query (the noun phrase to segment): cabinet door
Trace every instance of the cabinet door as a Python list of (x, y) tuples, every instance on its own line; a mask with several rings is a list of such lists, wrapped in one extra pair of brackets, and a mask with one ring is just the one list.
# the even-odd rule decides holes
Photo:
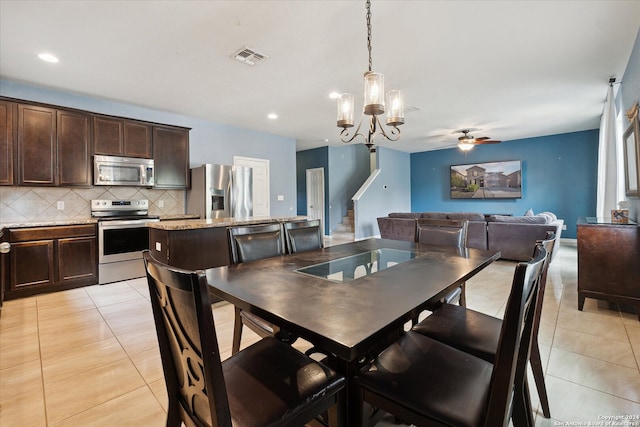
[(14, 111), (16, 104), (5, 101), (0, 101), (0, 185), (13, 185), (14, 181), (14, 140), (14, 124), (13, 120), (15, 116)]
[(25, 185), (56, 185), (57, 177), (56, 167), (57, 161), (56, 138), (56, 110), (47, 108), (27, 105), (18, 105), (18, 184)]
[(11, 277), (9, 291), (13, 291), (33, 287), (40, 287), (53, 285), (55, 280), (54, 269), (54, 240), (41, 240), (37, 241), (12, 243), (10, 254), (10, 275)]
[(73, 238), (64, 238), (58, 240), (58, 283), (64, 283), (71, 282), (92, 284), (97, 282), (97, 264), (96, 249), (97, 245), (95, 237), (77, 237)]
[(155, 170), (155, 187), (163, 189), (183, 189), (188, 186), (189, 138), (188, 129), (183, 129), (155, 126), (153, 128), (153, 147)]
[(95, 154), (104, 155), (123, 155), (124, 150), (123, 135), (123, 120), (108, 118), (109, 117), (93, 116), (94, 136), (94, 150)]
[(87, 186), (91, 185), (91, 161), (90, 138), (90, 127), (89, 116), (85, 114), (61, 110), (57, 111), (57, 137), (58, 159), (58, 184), (64, 186)]
[(152, 158), (152, 135), (151, 126), (141, 123), (130, 121), (124, 121), (124, 155), (128, 157)]

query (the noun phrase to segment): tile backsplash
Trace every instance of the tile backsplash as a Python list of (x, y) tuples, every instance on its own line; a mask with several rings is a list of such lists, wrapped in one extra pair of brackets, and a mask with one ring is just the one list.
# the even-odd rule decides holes
[[(0, 223), (12, 223), (17, 222), (80, 219), (90, 218), (90, 200), (95, 199), (149, 199), (149, 215), (178, 215), (186, 213), (186, 190), (159, 190), (136, 187), (102, 187), (80, 188), (58, 187), (8, 187), (0, 186)], [(61, 206), (65, 205), (63, 209), (58, 209), (59, 201)]]

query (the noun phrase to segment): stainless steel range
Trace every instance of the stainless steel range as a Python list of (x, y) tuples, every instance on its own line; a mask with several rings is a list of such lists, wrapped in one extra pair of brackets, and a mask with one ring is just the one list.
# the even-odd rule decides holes
[(135, 200), (91, 200), (91, 213), (92, 217), (98, 218), (98, 243), (99, 253), (98, 257), (99, 277), (99, 284), (102, 284), (146, 276), (141, 252), (149, 247), (149, 234), (147, 223), (159, 221), (159, 217), (148, 215), (149, 202), (145, 198)]

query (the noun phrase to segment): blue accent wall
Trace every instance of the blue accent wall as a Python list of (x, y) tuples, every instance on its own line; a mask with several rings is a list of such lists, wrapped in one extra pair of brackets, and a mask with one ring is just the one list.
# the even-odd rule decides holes
[(351, 144), (341, 147), (329, 147), (329, 200), (330, 214), (328, 222), (331, 230), (335, 230), (342, 221), (343, 217), (347, 217), (347, 210), (353, 209), (352, 198), (368, 177), (370, 172), (370, 163), (369, 150), (362, 144)]
[(297, 193), (297, 215), (307, 215), (306, 196), (306, 169), (324, 168), (325, 205), (325, 210), (324, 214), (325, 218), (324, 231), (324, 235), (330, 235), (330, 228), (327, 219), (329, 216), (329, 205), (327, 201), (327, 191), (329, 187), (329, 165), (328, 146), (296, 152), (296, 171)]
[[(565, 221), (567, 228), (561, 237), (576, 238), (576, 223), (579, 216), (595, 216), (596, 204), (598, 129), (579, 132), (503, 142), (499, 144), (479, 146), (465, 154), (456, 148), (411, 154), (411, 210), (415, 212), (428, 211), (455, 212), (472, 212), (522, 215), (530, 208), (536, 213), (550, 210)], [(454, 200), (450, 198), (449, 175), (451, 165), (498, 161), (522, 160), (522, 199), (482, 200)]]
[(325, 200), (325, 235), (331, 235), (331, 231), (336, 229), (343, 216), (347, 216), (347, 209), (352, 209), (351, 198), (369, 175), (369, 154), (365, 146), (360, 143), (342, 147), (323, 147), (296, 152), (297, 201), (297, 215), (307, 215), (306, 200), (306, 170), (314, 168), (324, 168)]
[[(101, 99), (22, 84), (0, 79), (0, 95), (20, 99), (85, 110), (92, 112), (191, 128), (190, 135), (190, 166), (195, 167), (205, 163), (233, 164), (233, 157), (237, 156), (268, 159), (270, 164), (270, 212), (272, 216), (288, 216), (295, 215), (296, 205), (296, 173), (295, 166), (296, 156), (294, 139), (282, 137), (246, 129), (229, 126), (197, 118)], [(285, 196), (283, 201), (277, 200), (278, 195)]]
[(379, 236), (379, 230), (376, 218), (386, 216), (391, 212), (407, 212), (411, 210), (411, 185), (410, 176), (411, 159), (410, 154), (382, 147), (376, 147), (376, 168), (380, 171), (357, 202), (357, 208), (355, 230), (356, 239)]

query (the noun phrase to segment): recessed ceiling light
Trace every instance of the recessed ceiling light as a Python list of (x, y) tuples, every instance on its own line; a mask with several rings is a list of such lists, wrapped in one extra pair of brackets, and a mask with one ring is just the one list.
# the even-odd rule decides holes
[(339, 93), (334, 91), (329, 94), (330, 99), (337, 99), (340, 95)]
[(38, 56), (41, 60), (52, 63), (58, 63), (59, 61), (59, 59), (55, 56), (53, 54), (47, 53), (42, 53), (38, 55)]
[(269, 115), (268, 113), (268, 118), (272, 120), (274, 120), (278, 118), (278, 115), (274, 113), (270, 113)]

